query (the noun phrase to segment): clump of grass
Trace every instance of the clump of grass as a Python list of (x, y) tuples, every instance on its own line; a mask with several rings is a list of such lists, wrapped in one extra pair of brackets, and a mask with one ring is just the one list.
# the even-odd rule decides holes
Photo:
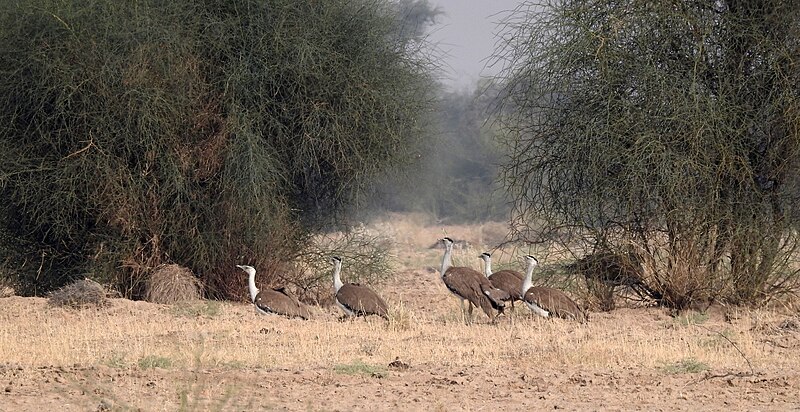
[(386, 368), (381, 366), (367, 364), (360, 360), (356, 360), (348, 364), (339, 364), (334, 366), (334, 371), (339, 374), (350, 375), (362, 375), (380, 378), (384, 378), (387, 372)]
[(388, 315), (388, 321), (386, 324), (386, 329), (393, 332), (409, 330), (413, 328), (415, 321), (413, 313), (406, 308), (401, 302), (400, 304), (394, 307), (390, 308)]
[(201, 299), (202, 284), (189, 269), (175, 264), (165, 264), (156, 268), (148, 279), (146, 287), (145, 301), (162, 304), (173, 304), (179, 302), (193, 301)]
[(704, 312), (687, 312), (682, 315), (675, 318), (677, 322), (683, 326), (696, 325), (704, 323), (709, 319), (709, 315)]
[(98, 307), (105, 306), (108, 302), (106, 295), (106, 290), (98, 283), (89, 279), (84, 279), (76, 281), (61, 288), (51, 293), (48, 302), (50, 306), (75, 308)]
[(159, 368), (166, 369), (172, 367), (172, 362), (169, 358), (151, 355), (149, 355), (142, 358), (138, 360), (138, 366), (142, 369)]
[(171, 307), (170, 311), (173, 316), (186, 317), (200, 317), (202, 316), (212, 318), (220, 314), (221, 312), (221, 307), (219, 302), (213, 301), (202, 301), (198, 302), (182, 301), (176, 303)]
[(709, 366), (692, 358), (686, 358), (677, 362), (663, 366), (661, 369), (665, 372), (671, 374), (675, 374), (696, 373), (705, 371), (709, 369)]
[(112, 352), (111, 356), (104, 362), (108, 367), (119, 369), (126, 367), (125, 360), (126, 354), (117, 352)]
[(235, 369), (237, 370), (246, 368), (247, 365), (244, 362), (236, 360), (234, 360), (230, 361), (220, 362), (220, 366), (221, 366), (228, 369)]
[(718, 347), (722, 347), (733, 343), (733, 339), (735, 338), (735, 333), (731, 330), (726, 328), (721, 332), (716, 332), (716, 336), (704, 341), (700, 342), (701, 346), (712, 348)]

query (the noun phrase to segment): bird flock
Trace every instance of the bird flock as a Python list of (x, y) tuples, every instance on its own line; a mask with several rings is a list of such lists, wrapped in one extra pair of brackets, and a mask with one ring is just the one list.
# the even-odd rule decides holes
[[(473, 318), (473, 309), (478, 307), (488, 316), (492, 323), (496, 322), (498, 316), (504, 314), (507, 303), (513, 307), (515, 301), (520, 301), (536, 315), (546, 318), (555, 317), (572, 320), (583, 323), (588, 320), (585, 312), (570, 298), (560, 290), (552, 288), (532, 285), (532, 274), (539, 261), (532, 255), (524, 256), (527, 266), (524, 274), (511, 270), (492, 271), (490, 253), (483, 253), (478, 257), (484, 261), (484, 272), (480, 273), (472, 268), (452, 265), (453, 240), (448, 237), (441, 239), (445, 249), (440, 270), (441, 279), (449, 291), (459, 299), (462, 316), (467, 323), (471, 323)], [(341, 279), (342, 258), (334, 255), (330, 260), (333, 266), (333, 286), (335, 302), (348, 318), (375, 315), (389, 320), (388, 305), (375, 291), (367, 286), (356, 283), (343, 283)], [(310, 312), (307, 306), (288, 293), (284, 287), (259, 290), (255, 283), (256, 270), (252, 266), (236, 265), (248, 275), (248, 284), (251, 300), (257, 312), (263, 314), (273, 314), (293, 318), (310, 319)]]

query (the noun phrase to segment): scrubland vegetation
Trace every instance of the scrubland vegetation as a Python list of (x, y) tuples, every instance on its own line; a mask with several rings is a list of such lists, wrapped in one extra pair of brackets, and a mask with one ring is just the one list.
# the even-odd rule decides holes
[[(647, 2), (566, 0), (525, 3), (505, 16), (492, 62), (504, 71), (467, 92), (447, 92), (439, 83), (439, 50), (424, 37), (443, 12), (424, 0), (261, 0), (31, 2), (0, 4), (0, 315), (0, 377), (7, 381), (0, 409), (29, 410), (55, 405), (68, 409), (359, 409), (474, 409), (508, 407), (589, 409), (626, 408), (631, 395), (647, 410), (667, 404), (694, 410), (703, 398), (711, 410), (797, 407), (798, 343), (800, 121), (798, 99), (799, 5), (786, 1)], [(459, 239), (455, 264), (478, 268), (480, 252), (494, 252), (496, 268), (519, 268), (519, 256), (530, 253), (540, 257), (534, 284), (561, 288), (591, 312), (589, 324), (537, 320), (522, 306), (497, 322), (466, 325), (438, 276), (441, 236)], [(338, 322), (330, 290), (330, 255), (345, 257), (344, 279), (371, 284), (390, 303), (390, 318)], [(286, 285), (314, 310), (310, 322), (257, 315), (246, 301), (246, 279), (235, 264), (253, 265), (262, 287)]]

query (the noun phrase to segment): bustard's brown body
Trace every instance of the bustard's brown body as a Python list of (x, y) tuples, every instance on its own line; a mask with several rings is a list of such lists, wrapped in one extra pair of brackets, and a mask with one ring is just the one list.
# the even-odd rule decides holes
[(334, 284), (335, 300), (338, 306), (349, 316), (358, 316), (377, 315), (388, 320), (388, 307), (385, 301), (374, 291), (368, 287), (357, 283), (353, 283), (343, 284), (340, 278), (341, 264), (341, 258), (334, 256), (331, 260), (334, 265)]
[(298, 317), (304, 319), (310, 319), (310, 314), (308, 308), (294, 297), (289, 294), (285, 287), (264, 289), (260, 291), (255, 285), (255, 271), (254, 267), (243, 265), (236, 266), (245, 271), (249, 276), (249, 290), (252, 302), (259, 313), (266, 314), (274, 314), (286, 316), (291, 318)]
[(466, 267), (451, 267), (451, 258), (453, 241), (449, 238), (444, 238), (445, 252), (441, 269), (442, 279), (448, 290), (462, 300), (467, 300), (469, 304), (470, 316), (474, 307), (480, 307), (490, 319), (495, 320), (494, 310), (504, 313), (505, 303), (509, 298), (507, 293), (494, 287), (490, 281), (476, 270)]
[(587, 321), (586, 315), (572, 299), (560, 290), (552, 288), (539, 286), (531, 287), (533, 270), (538, 263), (535, 257), (528, 255), (526, 259), (528, 263), (521, 290), (523, 293), (523, 302), (535, 313), (540, 316), (547, 317), (556, 317), (575, 320), (583, 323)]
[(267, 313), (271, 313), (283, 315), (291, 318), (296, 317), (304, 319), (310, 319), (310, 314), (308, 308), (288, 293), (284, 287), (281, 288), (261, 290), (257, 295), (254, 302), (255, 306), (261, 311)]
[(524, 276), (519, 272), (511, 270), (503, 270), (492, 272), (491, 255), (488, 253), (484, 253), (479, 256), (484, 262), (484, 274), (489, 280), (495, 288), (502, 290), (508, 294), (508, 299), (512, 305), (515, 300), (522, 300), (521, 288), (522, 286)]

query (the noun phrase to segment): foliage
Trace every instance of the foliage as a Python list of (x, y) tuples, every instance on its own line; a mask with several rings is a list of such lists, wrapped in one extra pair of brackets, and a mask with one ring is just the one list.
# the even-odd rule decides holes
[(706, 323), (705, 322), (709, 319), (709, 315), (707, 313), (703, 312), (690, 311), (676, 317), (675, 319), (679, 324), (683, 326), (687, 326)]
[(387, 376), (387, 371), (385, 367), (377, 365), (373, 365), (367, 364), (360, 360), (355, 360), (349, 364), (338, 364), (334, 366), (334, 371), (339, 374), (352, 375), (363, 375), (378, 378), (383, 378)]
[(99, 307), (107, 305), (106, 291), (102, 285), (90, 279), (83, 279), (64, 286), (51, 293), (48, 300), (48, 305), (56, 307), (83, 308), (92, 306)]
[(160, 368), (165, 369), (172, 367), (172, 360), (168, 358), (152, 355), (148, 355), (139, 359), (138, 364), (139, 368), (144, 369)]
[(709, 366), (692, 358), (687, 358), (671, 364), (665, 365), (662, 368), (663, 371), (669, 374), (674, 374), (697, 373), (705, 371), (709, 369)]
[(109, 358), (105, 360), (104, 364), (112, 368), (121, 369), (126, 367), (126, 360), (125, 362), (126, 354), (124, 353), (116, 352), (112, 352), (109, 356)]
[(177, 303), (170, 308), (170, 313), (176, 316), (193, 318), (198, 317), (202, 317), (211, 318), (215, 317), (221, 313), (222, 309), (219, 302), (206, 300), (193, 302), (184, 300)]
[(609, 253), (638, 255), (650, 286), (663, 296), (663, 303), (682, 308), (711, 298), (736, 303), (762, 303), (766, 297), (798, 286), (796, 259), (800, 218), (796, 205), (800, 194), (800, 112), (798, 102), (798, 66), (792, 61), (798, 53), (800, 3), (774, 0), (763, 1), (667, 2), (557, 0), (523, 4), (507, 20), (497, 61), (505, 67), (499, 79), (504, 87), (496, 109), (510, 155), (501, 173), (515, 203), (514, 219), (518, 237), (532, 241), (555, 240), (579, 254)]
[(28, 2), (5, 2), (0, 10), (0, 160), (0, 262), (7, 262), (20, 295), (40, 294), (87, 274), (118, 285), (126, 297), (142, 296), (146, 274), (164, 262), (186, 266), (203, 279), (210, 297), (228, 297), (237, 284), (235, 264), (243, 258), (257, 266), (275, 266), (295, 260), (302, 245), (313, 233), (336, 222), (344, 207), (359, 203), (376, 176), (413, 159), (429, 107), (430, 64), (421, 41), (405, 33), (397, 8), (382, 0), (297, 1), (293, 0), (114, 1), (64, 2), (53, 0), (35, 0)]

